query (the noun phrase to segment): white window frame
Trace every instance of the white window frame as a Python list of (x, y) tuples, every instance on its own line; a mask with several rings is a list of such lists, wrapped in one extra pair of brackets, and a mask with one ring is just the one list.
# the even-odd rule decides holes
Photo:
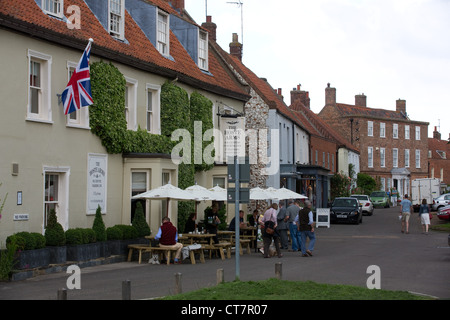
[(137, 104), (138, 84), (138, 80), (133, 79), (125, 76), (127, 94), (125, 94), (125, 115), (127, 122), (127, 129), (135, 131), (137, 130)]
[(409, 125), (405, 125), (405, 140), (409, 140), (410, 138), (410, 127)]
[[(85, 129), (90, 129), (89, 122), (89, 106), (85, 106), (87, 107), (82, 107), (79, 109), (71, 113), (66, 115), (66, 126), (69, 127)], [(69, 81), (73, 72), (76, 68), (78, 64), (79, 63), (68, 61), (67, 62), (67, 72), (68, 78), (67, 76), (68, 81)]]
[(420, 126), (416, 126), (415, 129), (415, 140), (419, 141), (421, 140), (420, 135)]
[[(28, 75), (27, 79), (28, 87), (27, 111), (27, 115), (26, 119), (32, 121), (52, 123), (51, 93), (51, 76), (52, 56), (45, 54), (29, 49), (28, 52)], [(30, 70), (31, 66), (31, 62), (38, 62), (40, 65), (40, 82), (38, 102), (38, 113), (32, 113), (31, 107), (31, 81), (30, 83), (31, 74)]]
[(47, 201), (45, 201), (45, 181), (46, 175), (50, 174), (54, 175), (58, 175), (58, 197), (57, 201), (53, 201), (56, 205), (56, 212), (58, 221), (62, 226), (65, 231), (69, 228), (69, 209), (68, 205), (69, 201), (69, 191), (70, 167), (62, 167), (43, 166), (43, 200), (42, 223), (42, 232), (46, 231), (45, 230), (45, 225), (46, 213), (45, 213)]
[(386, 136), (386, 127), (385, 123), (380, 123), (380, 136), (381, 138), (385, 138)]
[(408, 149), (403, 150), (405, 151), (405, 167), (410, 167), (410, 150)]
[(42, 0), (42, 10), (47, 14), (58, 17), (59, 18), (63, 18), (64, 4), (64, 0)]
[(208, 33), (201, 30), (199, 30), (198, 40), (198, 64), (199, 68), (203, 70), (208, 71), (209, 67), (208, 58)]
[[(156, 21), (157, 25), (156, 30), (156, 47), (159, 52), (164, 56), (170, 56), (170, 15), (161, 10), (157, 10), (157, 17)], [(164, 17), (166, 21), (160, 21), (160, 17)]]
[(367, 122), (368, 126), (368, 135), (369, 137), (373, 137), (373, 121), (369, 121)]
[(385, 168), (385, 148), (380, 148), (380, 167)]
[(368, 147), (368, 168), (373, 168), (373, 147)]
[(416, 168), (421, 168), (420, 159), (420, 150), (416, 149), (415, 152), (415, 158), (416, 164)]
[(393, 139), (398, 139), (399, 135), (398, 126), (398, 124), (393, 124)]
[[(125, 20), (125, 0), (108, 0), (108, 31), (110, 35), (120, 40), (124, 40)], [(112, 6), (113, 2), (121, 7), (116, 9), (116, 6)], [(111, 23), (113, 18), (118, 20), (114, 22), (116, 23)], [(114, 27), (117, 23), (117, 28)]]
[(398, 148), (393, 148), (393, 155), (392, 153), (393, 159), (393, 168), (398, 168)]
[[(146, 86), (146, 99), (145, 108), (146, 114), (145, 121), (145, 127), (148, 132), (154, 134), (161, 134), (160, 107), (160, 102), (161, 86), (147, 83)], [(147, 125), (147, 109), (149, 105), (148, 96), (149, 91), (152, 93), (152, 102), (151, 100), (152, 105), (151, 126), (150, 131)]]

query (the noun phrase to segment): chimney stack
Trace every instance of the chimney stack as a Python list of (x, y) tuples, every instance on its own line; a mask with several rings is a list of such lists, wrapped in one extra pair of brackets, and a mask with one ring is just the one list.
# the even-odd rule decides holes
[(363, 92), (362, 94), (356, 95), (355, 96), (355, 106), (367, 107), (367, 97), (366, 97)]
[(240, 60), (242, 61), (242, 45), (238, 40), (238, 35), (237, 33), (233, 33), (232, 36), (232, 41), (229, 45), (230, 49), (230, 53), (231, 55), (236, 57)]
[(172, 7), (180, 13), (182, 14), (184, 9), (185, 9), (185, 1), (183, 0), (166, 0)]
[(433, 138), (436, 139), (441, 140), (441, 133), (437, 131), (437, 127), (436, 126), (434, 127)]
[(211, 16), (207, 16), (207, 21), (203, 23), (202, 22), (202, 27), (206, 29), (208, 32), (210, 41), (211, 40), (216, 41), (216, 34), (217, 26), (216, 24), (212, 22), (212, 18)]
[(330, 87), (330, 82), (329, 84), (328, 82), (327, 87), (325, 90), (325, 105), (330, 105), (335, 106), (336, 104), (336, 88), (334, 88)]
[(299, 84), (298, 86), (291, 91), (291, 106), (294, 110), (298, 110), (296, 108), (296, 104), (299, 102), (309, 109), (310, 109), (310, 103), (309, 92), (301, 90), (301, 85)]
[(400, 112), (404, 114), (405, 116), (406, 114), (406, 100), (399, 99), (397, 100), (396, 101), (396, 111), (400, 113)]

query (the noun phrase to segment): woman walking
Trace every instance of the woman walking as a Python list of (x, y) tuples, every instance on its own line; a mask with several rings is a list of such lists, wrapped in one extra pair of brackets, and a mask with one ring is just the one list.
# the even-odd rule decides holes
[(421, 221), (422, 227), (422, 233), (428, 234), (428, 231), (430, 223), (430, 209), (426, 199), (424, 199), (423, 198), (422, 203), (419, 209), (419, 220)]

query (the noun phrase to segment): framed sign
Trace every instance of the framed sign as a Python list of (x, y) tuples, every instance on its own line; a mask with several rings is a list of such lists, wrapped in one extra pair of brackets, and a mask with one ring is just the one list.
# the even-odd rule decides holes
[(107, 184), (107, 162), (108, 160), (107, 155), (101, 154), (88, 154), (87, 186), (87, 214), (95, 214), (99, 205), (101, 208), (101, 212), (106, 214)]
[(325, 226), (329, 228), (330, 226), (330, 209), (328, 208), (317, 208), (316, 211), (316, 227)]

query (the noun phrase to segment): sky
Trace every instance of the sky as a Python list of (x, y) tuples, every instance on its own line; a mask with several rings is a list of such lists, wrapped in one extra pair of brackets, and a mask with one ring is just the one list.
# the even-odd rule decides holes
[(450, 132), (450, 0), (226, 0), (185, 0), (185, 8), (198, 25), (206, 21), (206, 15), (211, 16), (213, 22), (217, 24), (217, 43), (228, 52), (233, 33), (237, 33), (243, 46), (243, 63), (257, 75), (268, 80), (274, 89), (281, 88), (286, 104), (290, 105), (290, 91), (300, 84), (302, 90), (309, 91), (312, 111), (319, 113), (325, 103), (325, 89), (328, 83), (336, 89), (337, 103), (355, 104), (355, 95), (362, 94), (367, 95), (367, 107), (394, 110), (398, 99), (406, 100), (406, 111), (411, 120), (429, 122), (428, 137), (432, 137), (435, 125), (443, 138), (448, 140)]

